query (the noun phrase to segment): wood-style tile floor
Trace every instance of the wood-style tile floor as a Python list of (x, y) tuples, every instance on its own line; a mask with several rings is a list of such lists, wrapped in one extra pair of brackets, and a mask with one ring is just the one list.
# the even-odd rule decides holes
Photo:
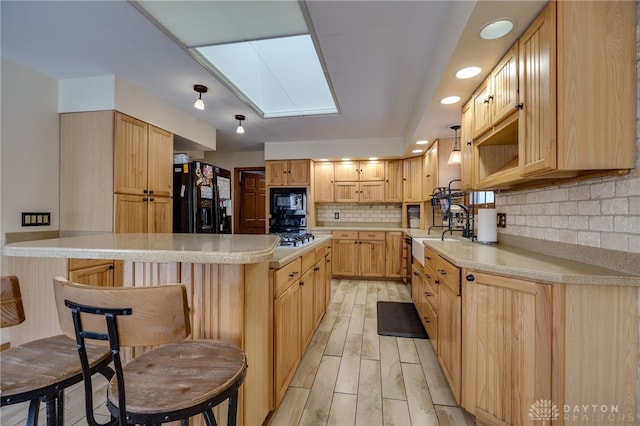
[(422, 426), (454, 425), (459, 426), (475, 425), (473, 418), (456, 404), (429, 340), (381, 336), (377, 335), (377, 301), (411, 302), (407, 285), (394, 282), (350, 280), (332, 280), (332, 300), (299, 366), (279, 407), (270, 419), (271, 426), (314, 425), (352, 425), (373, 426), (377, 425)]

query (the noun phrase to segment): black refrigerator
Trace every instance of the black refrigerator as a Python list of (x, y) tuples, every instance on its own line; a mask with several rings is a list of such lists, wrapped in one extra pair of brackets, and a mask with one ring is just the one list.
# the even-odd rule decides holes
[(180, 164), (174, 164), (173, 183), (173, 233), (207, 233), (230, 234), (232, 225), (231, 180), (231, 173), (227, 170), (202, 162), (196, 161), (190, 163)]

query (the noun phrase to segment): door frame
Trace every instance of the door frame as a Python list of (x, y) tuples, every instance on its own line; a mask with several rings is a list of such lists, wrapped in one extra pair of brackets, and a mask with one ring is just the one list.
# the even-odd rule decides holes
[[(240, 218), (240, 203), (241, 199), (240, 176), (242, 172), (259, 171), (264, 172), (266, 177), (266, 170), (264, 166), (260, 167), (238, 167), (234, 168), (233, 176), (234, 178), (234, 192), (236, 195), (235, 200), (233, 203), (233, 234), (239, 233), (238, 232), (240, 228), (239, 222)], [(269, 210), (265, 210), (266, 213)]]

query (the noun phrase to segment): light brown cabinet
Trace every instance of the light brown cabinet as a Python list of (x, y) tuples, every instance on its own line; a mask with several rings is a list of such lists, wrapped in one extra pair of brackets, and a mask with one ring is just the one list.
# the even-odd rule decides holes
[(173, 134), (116, 111), (89, 112), (60, 114), (61, 166), (60, 191), (61, 206), (60, 219), (61, 231), (129, 232), (123, 230), (135, 229), (131, 232), (172, 232), (171, 204), (172, 182)]
[(379, 181), (375, 182), (334, 182), (335, 200), (337, 202), (381, 202), (385, 201), (384, 196), (384, 181)]
[(311, 164), (310, 160), (273, 160), (265, 162), (266, 170), (266, 186), (308, 186), (310, 183), (310, 172)]
[(297, 279), (293, 284), (289, 286), (285, 292), (275, 299), (274, 304), (274, 385), (275, 405), (278, 406), (287, 389), (288, 385), (291, 380), (300, 361), (301, 355), (301, 291)]
[(334, 231), (332, 244), (333, 258), (332, 274), (336, 276), (384, 277), (386, 273), (386, 239), (385, 232), (374, 231), (368, 232), (344, 231)]
[(113, 287), (115, 282), (114, 278), (115, 264), (113, 260), (100, 260), (78, 259), (68, 259), (68, 279), (73, 282), (83, 284), (97, 286)]
[(334, 198), (336, 202), (385, 202), (385, 161), (371, 160), (367, 161), (343, 161), (334, 163)]
[(475, 168), (475, 164), (473, 144), (472, 134), (473, 116), (473, 104), (470, 100), (462, 108), (460, 145), (461, 153), (461, 189), (464, 191), (471, 191), (476, 187), (474, 174)]
[(314, 175), (313, 198), (313, 202), (334, 202), (334, 162), (323, 161), (323, 162), (314, 162)]
[(406, 254), (403, 250), (403, 237), (402, 232), (386, 232), (386, 248), (385, 261), (386, 269), (385, 276), (391, 278), (403, 278), (404, 274), (404, 270), (406, 267), (406, 262), (404, 257)]
[(403, 202), (422, 202), (422, 171), (423, 161), (422, 157), (414, 157), (403, 160)]
[(438, 158), (439, 154), (439, 148), (438, 150), (439, 141), (435, 140), (423, 157), (423, 179), (422, 188), (423, 192), (422, 197), (425, 200), (429, 200), (435, 188), (439, 187), (439, 162)]
[(396, 202), (400, 203), (403, 199), (402, 195), (403, 183), (403, 160), (389, 160), (385, 162), (385, 187), (384, 191), (385, 197), (385, 201), (390, 202)]

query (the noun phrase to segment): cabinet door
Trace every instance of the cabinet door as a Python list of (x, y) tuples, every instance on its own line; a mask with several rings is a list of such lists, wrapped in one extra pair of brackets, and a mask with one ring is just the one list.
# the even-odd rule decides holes
[(342, 276), (357, 276), (357, 240), (333, 240), (332, 245), (332, 269), (333, 275)]
[(359, 177), (360, 181), (383, 181), (385, 178), (385, 162), (381, 160), (371, 160), (369, 161), (360, 161), (360, 173)]
[(496, 66), (491, 74), (491, 93), (490, 98), (491, 120), (491, 125), (495, 126), (508, 116), (516, 112), (516, 108), (518, 92), (518, 76), (517, 72), (518, 52), (518, 43), (516, 42)]
[(523, 108), (520, 112), (518, 130), (520, 175), (528, 176), (555, 169), (557, 165), (556, 99), (556, 6), (555, 2), (551, 2), (519, 40), (519, 95)]
[(148, 155), (148, 125), (142, 121), (133, 118), (117, 112), (115, 116), (114, 155), (114, 192), (125, 194), (144, 194), (147, 189)]
[(148, 233), (148, 197), (116, 194), (114, 197), (115, 218), (114, 233)]
[(314, 284), (314, 270), (312, 266), (301, 276), (299, 283), (300, 287), (301, 309), (301, 318), (300, 322), (301, 326), (301, 336), (300, 340), (301, 344), (300, 353), (303, 354), (312, 336), (316, 322), (315, 323), (314, 310), (314, 297), (315, 293)]
[(422, 195), (422, 157), (415, 157), (413, 158), (405, 159), (403, 163), (403, 202), (420, 202)]
[(315, 264), (313, 270), (314, 274), (314, 284), (313, 282), (314, 290), (313, 313), (314, 321), (314, 327), (319, 323), (325, 311), (326, 303), (326, 273), (325, 258), (322, 258)]
[(169, 233), (173, 232), (172, 213), (172, 199), (168, 197), (149, 197), (148, 212), (148, 233)]
[(314, 165), (314, 202), (334, 202), (334, 162), (316, 162)]
[(423, 158), (423, 187), (423, 199), (430, 199), (434, 189), (439, 186), (438, 181), (439, 170), (438, 163), (438, 149), (439, 141), (436, 141), (425, 154)]
[(331, 279), (332, 273), (331, 256), (331, 252), (328, 253), (325, 259), (325, 275), (324, 279), (325, 291), (325, 313), (326, 311), (326, 307), (331, 303), (332, 291)]
[(538, 400), (551, 400), (551, 347), (552, 325), (551, 286), (527, 281), (467, 270), (462, 293), (463, 337), (462, 343), (464, 350), (462, 375), (465, 379), (462, 390), (462, 406), (484, 424), (531, 424), (529, 409)]
[(360, 241), (358, 245), (359, 269), (359, 276), (368, 277), (384, 277), (386, 272), (385, 251), (386, 246), (385, 241)]
[(290, 160), (288, 166), (287, 176), (287, 180), (286, 184), (290, 186), (308, 186), (310, 183), (310, 160)]
[(359, 202), (382, 202), (385, 200), (384, 195), (384, 181), (370, 181), (366, 182), (359, 182)]
[(73, 282), (88, 285), (97, 286), (114, 287), (114, 266), (112, 261), (111, 263), (105, 264), (69, 271), (69, 280)]
[(274, 302), (274, 373), (275, 405), (278, 406), (298, 365), (301, 355), (300, 349), (301, 321), (300, 287), (297, 281), (292, 285), (278, 298)]
[(385, 180), (385, 200), (388, 202), (402, 202), (402, 196), (403, 160), (390, 160), (386, 161)]
[(490, 108), (490, 78), (487, 78), (472, 96), (473, 106), (473, 137), (475, 138), (479, 137), (490, 129), (491, 125)]
[(147, 187), (150, 195), (168, 197), (172, 197), (172, 191), (173, 175), (171, 171), (173, 162), (173, 134), (154, 126), (149, 125), (148, 148), (148, 180)]
[(399, 278), (403, 276), (403, 266), (405, 266), (405, 262), (403, 258), (403, 238), (401, 232), (386, 232), (386, 248), (385, 263), (386, 267), (385, 276), (388, 277)]
[(462, 379), (461, 376), (462, 331), (461, 322), (461, 297), (455, 294), (445, 286), (440, 286), (437, 296), (438, 298), (438, 324), (438, 348), (437, 353), (440, 364), (444, 372), (456, 401), (460, 403)]
[(287, 160), (279, 160), (277, 161), (266, 161), (265, 165), (266, 167), (266, 186), (282, 186), (286, 184), (287, 172)]
[(359, 182), (338, 182), (336, 181), (334, 185), (335, 195), (335, 202), (357, 202), (359, 199), (359, 191), (360, 186)]
[(464, 191), (469, 191), (475, 188), (475, 180), (473, 175), (474, 171), (474, 153), (472, 137), (472, 126), (473, 120), (472, 109), (473, 103), (469, 102), (462, 107), (461, 128), (461, 154), (462, 158), (461, 163), (461, 189)]
[(334, 162), (334, 177), (336, 182), (359, 181), (359, 161), (343, 161), (341, 162)]

